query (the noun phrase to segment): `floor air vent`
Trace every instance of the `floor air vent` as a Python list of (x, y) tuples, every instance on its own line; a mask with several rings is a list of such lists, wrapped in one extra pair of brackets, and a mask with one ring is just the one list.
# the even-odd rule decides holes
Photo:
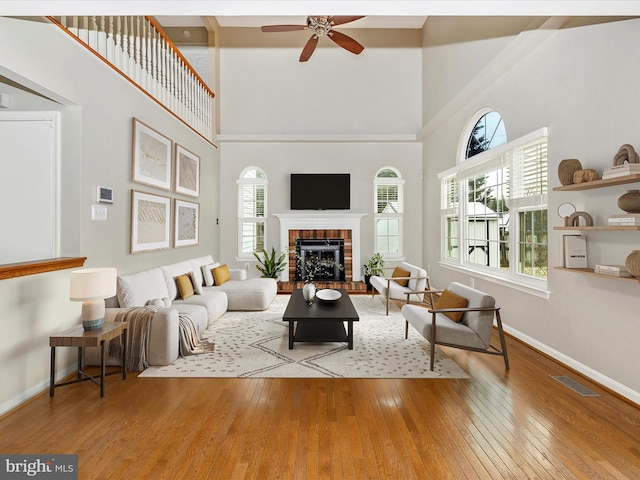
[(566, 376), (553, 376), (551, 377), (568, 387), (581, 396), (585, 397), (594, 396), (601, 396), (597, 393), (592, 391), (571, 378)]

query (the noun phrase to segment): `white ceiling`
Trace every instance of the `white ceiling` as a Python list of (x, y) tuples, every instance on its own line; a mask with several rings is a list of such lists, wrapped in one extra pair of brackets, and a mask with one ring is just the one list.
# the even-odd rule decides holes
[[(347, 28), (389, 28), (412, 29), (422, 29), (426, 20), (427, 16), (366, 16), (366, 17), (344, 25)], [(216, 19), (221, 27), (258, 27), (266, 25), (295, 24), (293, 25), (306, 24), (306, 16), (218, 16)]]

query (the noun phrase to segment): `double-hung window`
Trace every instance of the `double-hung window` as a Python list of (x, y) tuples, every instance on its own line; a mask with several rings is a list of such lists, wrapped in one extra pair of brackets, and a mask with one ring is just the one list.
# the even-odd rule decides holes
[(266, 235), (267, 191), (267, 178), (263, 171), (256, 167), (249, 167), (242, 172), (238, 181), (238, 257), (242, 259), (254, 259), (253, 253), (261, 251), (264, 247)]
[(543, 128), (523, 137), (479, 153), (439, 175), (441, 186), (441, 223), (443, 243), (441, 256), (443, 263), (472, 270), (533, 287), (546, 288), (548, 243), (547, 228), (547, 129)]
[(377, 172), (374, 182), (375, 186), (375, 212), (374, 216), (375, 226), (375, 251), (380, 253), (387, 259), (401, 259), (403, 255), (403, 239), (402, 235), (403, 227), (402, 223), (403, 217), (403, 189), (404, 181), (398, 171), (391, 167), (385, 167)]

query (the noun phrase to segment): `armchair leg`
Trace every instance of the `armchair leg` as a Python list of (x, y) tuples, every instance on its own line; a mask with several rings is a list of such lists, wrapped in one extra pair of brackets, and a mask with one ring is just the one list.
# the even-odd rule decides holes
[(500, 315), (498, 308), (495, 313), (496, 317), (496, 322), (498, 327), (498, 331), (501, 345), (502, 352), (505, 364), (505, 367), (508, 371), (510, 368), (508, 358), (506, 343)]
[(434, 369), (435, 358), (436, 338), (436, 315), (434, 312), (432, 315), (431, 337), (430, 341), (431, 345), (430, 358), (430, 370), (433, 371)]
[(390, 296), (389, 292), (387, 292), (386, 301), (386, 314), (388, 317), (389, 313), (389, 308)]
[(409, 324), (407, 320), (405, 320), (405, 339), (408, 339), (408, 332)]

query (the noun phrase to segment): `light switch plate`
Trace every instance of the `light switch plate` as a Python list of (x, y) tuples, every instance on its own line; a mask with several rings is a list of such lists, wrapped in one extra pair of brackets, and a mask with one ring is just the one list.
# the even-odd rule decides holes
[(91, 208), (91, 219), (94, 221), (106, 221), (107, 219), (107, 207), (103, 205), (92, 205)]

